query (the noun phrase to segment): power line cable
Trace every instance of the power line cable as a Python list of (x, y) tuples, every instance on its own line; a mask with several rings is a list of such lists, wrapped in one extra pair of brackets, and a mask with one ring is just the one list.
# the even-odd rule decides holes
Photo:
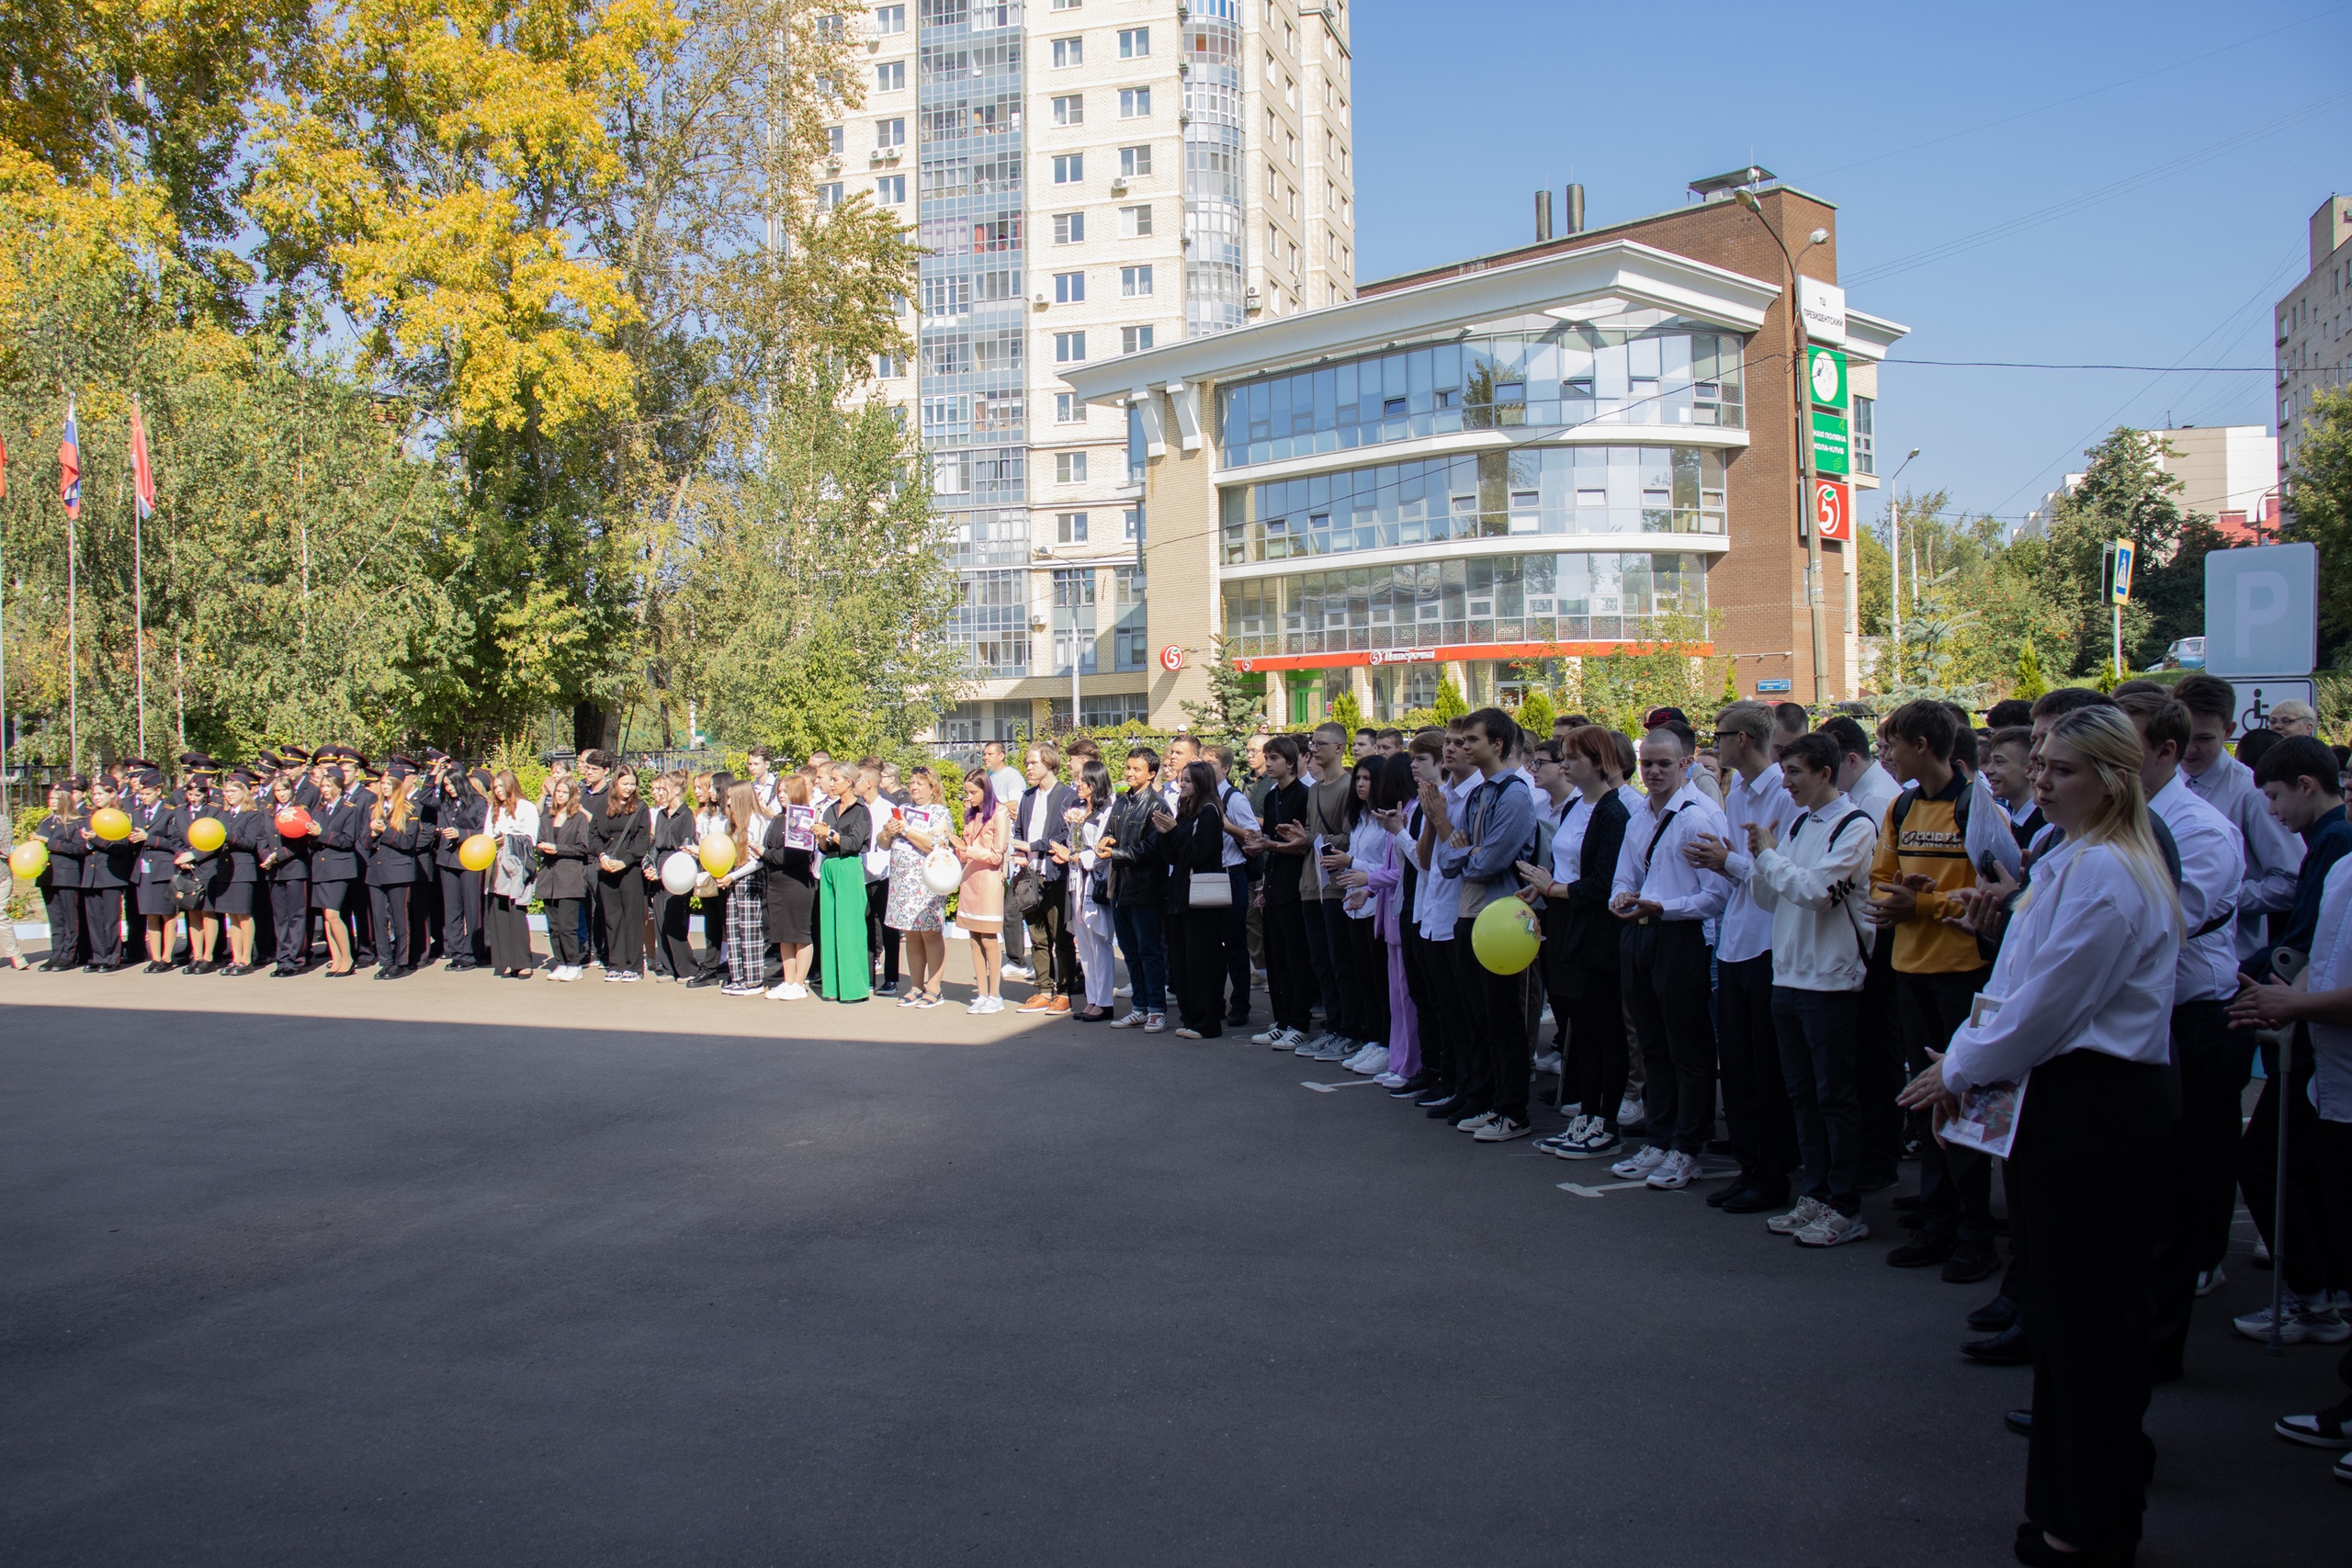
[(1926, 366), (1951, 367), (1991, 367), (2049, 370), (2153, 372), (2163, 374), (2204, 373), (2271, 374), (2275, 367), (2180, 366), (2169, 367), (2098, 363), (2069, 363), (1937, 360), (1933, 359), (1890, 359), (1880, 362), (1886, 365)]

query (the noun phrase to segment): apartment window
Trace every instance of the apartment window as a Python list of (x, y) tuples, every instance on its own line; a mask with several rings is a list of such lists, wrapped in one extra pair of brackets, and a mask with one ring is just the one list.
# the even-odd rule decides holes
[(981, 254), (1018, 249), (1021, 244), (1021, 225), (1018, 217), (977, 222), (973, 226), (973, 250)]
[(873, 13), (875, 32), (878, 35), (898, 35), (906, 32), (906, 8), (903, 4), (876, 7)]
[(1088, 540), (1088, 513), (1080, 512), (1057, 514), (1057, 542), (1060, 544), (1083, 544)]
[(1081, 36), (1052, 39), (1050, 49), (1051, 66), (1056, 69), (1070, 68), (1083, 64), (1083, 40)]
[(1119, 100), (1120, 106), (1119, 114), (1121, 118), (1148, 118), (1151, 113), (1151, 90), (1148, 87), (1120, 88)]
[(877, 91), (886, 92), (903, 90), (905, 86), (905, 64), (902, 61), (879, 63), (876, 67), (876, 86)]
[(903, 146), (906, 140), (906, 122), (903, 117), (876, 121), (875, 145), (878, 149), (889, 149)]
[(1057, 274), (1053, 277), (1055, 303), (1061, 304), (1083, 302), (1085, 296), (1085, 274), (1080, 271)]
[(908, 360), (903, 356), (885, 354), (875, 356), (875, 374), (879, 378), (888, 379), (900, 378), (908, 373)]
[(826, 130), (830, 154), (837, 158), (843, 153), (845, 143), (845, 126), (832, 126)]
[(1084, 120), (1082, 95), (1071, 95), (1051, 98), (1051, 112), (1053, 123), (1058, 126), (1073, 126), (1082, 124)]
[(1069, 674), (1074, 665), (1080, 673), (1091, 672), (1096, 668), (1096, 572), (1092, 567), (1055, 570), (1052, 574), (1052, 624), (1056, 673)]
[(820, 210), (830, 210), (839, 207), (845, 198), (843, 183), (840, 182), (829, 182), (817, 186), (818, 206)]
[(1065, 213), (1053, 216), (1053, 243), (1057, 245), (1082, 243), (1085, 237), (1084, 227), (1084, 215), (1080, 213)]
[(1855, 394), (1851, 399), (1851, 460), (1853, 470), (1860, 474), (1875, 474), (1874, 427), (1874, 399)]
[(1058, 453), (1055, 454), (1056, 482), (1062, 484), (1084, 483), (1087, 479), (1088, 454), (1082, 451)]
[(877, 199), (884, 205), (903, 205), (907, 198), (907, 178), (902, 174), (879, 177), (876, 183)]
[(1054, 184), (1062, 185), (1082, 183), (1083, 177), (1083, 153), (1070, 153), (1053, 156), (1052, 161), (1052, 179)]
[(824, 15), (816, 17), (816, 34), (820, 39), (837, 39), (842, 35), (842, 18), (838, 15)]
[(945, 316), (968, 313), (971, 308), (970, 279), (955, 277), (924, 279), (923, 284), (923, 313), (930, 316)]
[(1067, 11), (1074, 11), (1081, 8), (1081, 0), (1052, 0), (1050, 9), (1057, 12)]
[(1086, 335), (1083, 331), (1055, 333), (1056, 362), (1060, 363), (1075, 363), (1086, 360)]
[(1055, 419), (1057, 423), (1080, 423), (1083, 418), (1082, 411), (1078, 403), (1074, 392), (1057, 392), (1055, 403)]
[(968, 399), (961, 397), (933, 397), (922, 400), (922, 423), (926, 430), (959, 426), (967, 422)]
[(1130, 178), (1149, 175), (1152, 172), (1151, 150), (1148, 145), (1122, 147), (1119, 151), (1121, 178)]
[(1148, 265), (1129, 266), (1121, 268), (1121, 290), (1123, 298), (1146, 298), (1154, 295), (1154, 268)]
[(1148, 57), (1150, 53), (1149, 28), (1120, 29), (1118, 36), (1119, 55), (1122, 60)]
[(1148, 204), (1120, 209), (1122, 236), (1130, 238), (1149, 236), (1153, 233), (1152, 209)]
[[(1143, 511), (1139, 506), (1127, 508), (1123, 511), (1122, 541), (1140, 543), (1143, 536)], [(1138, 603), (1140, 603), (1140, 579), (1138, 579)]]
[(1122, 353), (1130, 354), (1151, 348), (1154, 341), (1154, 328), (1148, 325), (1122, 327)]
[(985, 397), (978, 400), (976, 410), (975, 426), (980, 432), (1001, 431), (1016, 433), (1023, 423), (1023, 400), (1020, 396), (1001, 394)]
[[(1149, 667), (1145, 570), (1137, 565), (1114, 568), (1114, 668), (1119, 671), (1141, 670)], [(1136, 515), (1131, 508), (1128, 513), (1131, 525)]]

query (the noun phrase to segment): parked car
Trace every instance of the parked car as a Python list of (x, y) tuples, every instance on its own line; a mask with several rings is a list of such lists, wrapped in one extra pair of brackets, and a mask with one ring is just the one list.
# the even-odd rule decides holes
[(2205, 664), (2205, 637), (2198, 636), (2177, 640), (2167, 649), (2160, 667), (2169, 669), (2201, 670)]

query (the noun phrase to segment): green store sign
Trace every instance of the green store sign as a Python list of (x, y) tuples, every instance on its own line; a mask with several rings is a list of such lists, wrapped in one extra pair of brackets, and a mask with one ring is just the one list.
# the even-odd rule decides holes
[(1842, 410), (1848, 406), (1848, 366), (1846, 355), (1838, 350), (1815, 344), (1808, 344), (1807, 352), (1810, 400), (1819, 407)]
[(1811, 414), (1814, 469), (1819, 473), (1843, 476), (1850, 473), (1849, 422), (1843, 415), (1815, 412)]

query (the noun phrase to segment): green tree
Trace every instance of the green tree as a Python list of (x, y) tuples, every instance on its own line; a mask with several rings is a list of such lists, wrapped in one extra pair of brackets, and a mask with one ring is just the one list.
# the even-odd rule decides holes
[(1190, 728), (1202, 733), (1217, 736), (1243, 736), (1264, 722), (1264, 701), (1252, 678), (1233, 666), (1226, 638), (1220, 634), (1215, 637), (1214, 655), (1206, 671), (1210, 687), (1208, 702), (1185, 701), (1182, 704)]
[(1459, 689), (1452, 680), (1446, 679), (1438, 683), (1432, 710), (1439, 723), (1445, 724), (1467, 712), (1468, 707)]
[(1550, 739), (1555, 715), (1553, 705), (1547, 694), (1540, 687), (1531, 687), (1525, 692), (1515, 716), (1516, 722), (1523, 728), (1541, 739)]
[(2041, 664), (2038, 652), (2031, 638), (2022, 640), (2007, 696), (2031, 701), (2046, 694), (2050, 688)]
[(1365, 725), (1365, 719), (1360, 704), (1351, 688), (1342, 690), (1330, 705), (1329, 721), (1341, 726), (1351, 735)]
[(2209, 517), (2182, 513), (2176, 500), (2185, 482), (2158, 464), (2168, 452), (2157, 435), (2126, 427), (2119, 429), (2087, 453), (2086, 473), (2053, 511), (2038, 584), (2044, 597), (2066, 615), (2073, 626), (2068, 668), (2078, 675), (2093, 674), (2111, 661), (2112, 608), (2103, 595), (2105, 549), (2117, 537), (2131, 540), (2137, 553), (2132, 600), (2123, 609), (2123, 637), (2127, 662), (2153, 665), (2171, 641), (2203, 628), (2203, 556), (2227, 543)]
[(2303, 424), (2301, 438), (2285, 486), (2286, 518), (2280, 531), (2281, 539), (2315, 544), (2320, 562), (2319, 615), (2325, 663), (2339, 662), (2338, 650), (2352, 638), (2352, 389), (2337, 389), (2316, 393)]

